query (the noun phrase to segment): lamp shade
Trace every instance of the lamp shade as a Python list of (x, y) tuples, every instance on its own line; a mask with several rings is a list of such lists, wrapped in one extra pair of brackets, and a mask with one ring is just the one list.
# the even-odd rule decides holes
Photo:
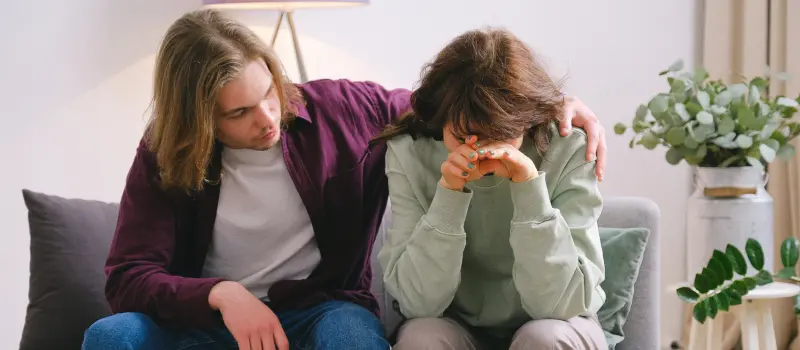
[(308, 8), (341, 7), (346, 7), (364, 5), (368, 4), (370, 0), (203, 0), (204, 7), (214, 8), (250, 10), (256, 9), (269, 10), (290, 10)]

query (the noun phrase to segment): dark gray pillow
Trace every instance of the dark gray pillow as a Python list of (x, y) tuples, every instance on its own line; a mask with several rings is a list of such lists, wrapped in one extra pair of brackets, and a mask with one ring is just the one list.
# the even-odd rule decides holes
[(38, 193), (25, 189), (22, 194), (28, 210), (30, 234), (30, 271), (29, 302), (19, 350), (60, 349), (80, 349), (84, 332), (93, 322), (111, 313), (104, 295), (105, 276), (103, 269), (115, 228), (118, 210), (118, 204), (78, 199), (69, 199)]

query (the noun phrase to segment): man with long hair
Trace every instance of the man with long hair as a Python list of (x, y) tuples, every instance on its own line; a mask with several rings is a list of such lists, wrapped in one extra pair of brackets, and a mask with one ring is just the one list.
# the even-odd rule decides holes
[[(325, 79), (296, 85), (289, 82), (275, 53), (249, 29), (213, 10), (198, 10), (182, 16), (168, 30), (159, 49), (154, 71), (153, 112), (129, 172), (121, 200), (117, 227), (106, 265), (106, 295), (114, 314), (96, 322), (85, 332), (84, 349), (201, 349), (233, 348), (248, 349), (389, 349), (375, 297), (371, 292), (370, 251), (388, 200), (388, 188), (384, 171), (386, 144), (369, 142), (386, 126), (410, 108), (408, 89), (388, 90), (375, 83)], [(602, 127), (592, 113), (576, 99), (570, 99), (561, 126), (567, 129), (573, 124), (587, 130), (601, 160), (605, 149)]]

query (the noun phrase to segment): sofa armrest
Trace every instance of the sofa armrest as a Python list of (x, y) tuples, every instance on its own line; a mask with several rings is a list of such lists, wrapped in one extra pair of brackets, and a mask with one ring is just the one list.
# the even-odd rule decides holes
[(623, 327), (625, 338), (615, 349), (619, 350), (642, 349), (659, 349), (660, 319), (660, 241), (659, 233), (660, 217), (660, 210), (654, 202), (648, 199), (637, 197), (610, 197), (605, 200), (603, 212), (599, 220), (599, 226), (625, 228), (642, 227), (650, 230), (650, 234), (638, 277), (634, 287), (634, 297), (630, 313), (626, 323)]

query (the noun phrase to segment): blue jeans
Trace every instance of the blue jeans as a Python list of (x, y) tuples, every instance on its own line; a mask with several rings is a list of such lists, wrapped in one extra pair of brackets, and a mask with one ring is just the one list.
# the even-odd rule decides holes
[[(374, 314), (362, 307), (351, 303), (339, 301), (329, 301), (307, 309), (286, 311), (277, 314), (290, 343), (291, 349), (305, 350), (328, 349), (355, 350), (390, 349), (389, 344), (385, 338), (383, 326)], [(120, 349), (133, 350), (143, 349), (164, 350), (175, 350), (238, 349), (236, 342), (228, 330), (224, 328), (211, 330), (185, 330), (177, 331), (161, 328), (146, 315), (138, 313), (121, 313), (98, 320), (85, 332), (83, 350), (103, 349), (108, 350)]]

